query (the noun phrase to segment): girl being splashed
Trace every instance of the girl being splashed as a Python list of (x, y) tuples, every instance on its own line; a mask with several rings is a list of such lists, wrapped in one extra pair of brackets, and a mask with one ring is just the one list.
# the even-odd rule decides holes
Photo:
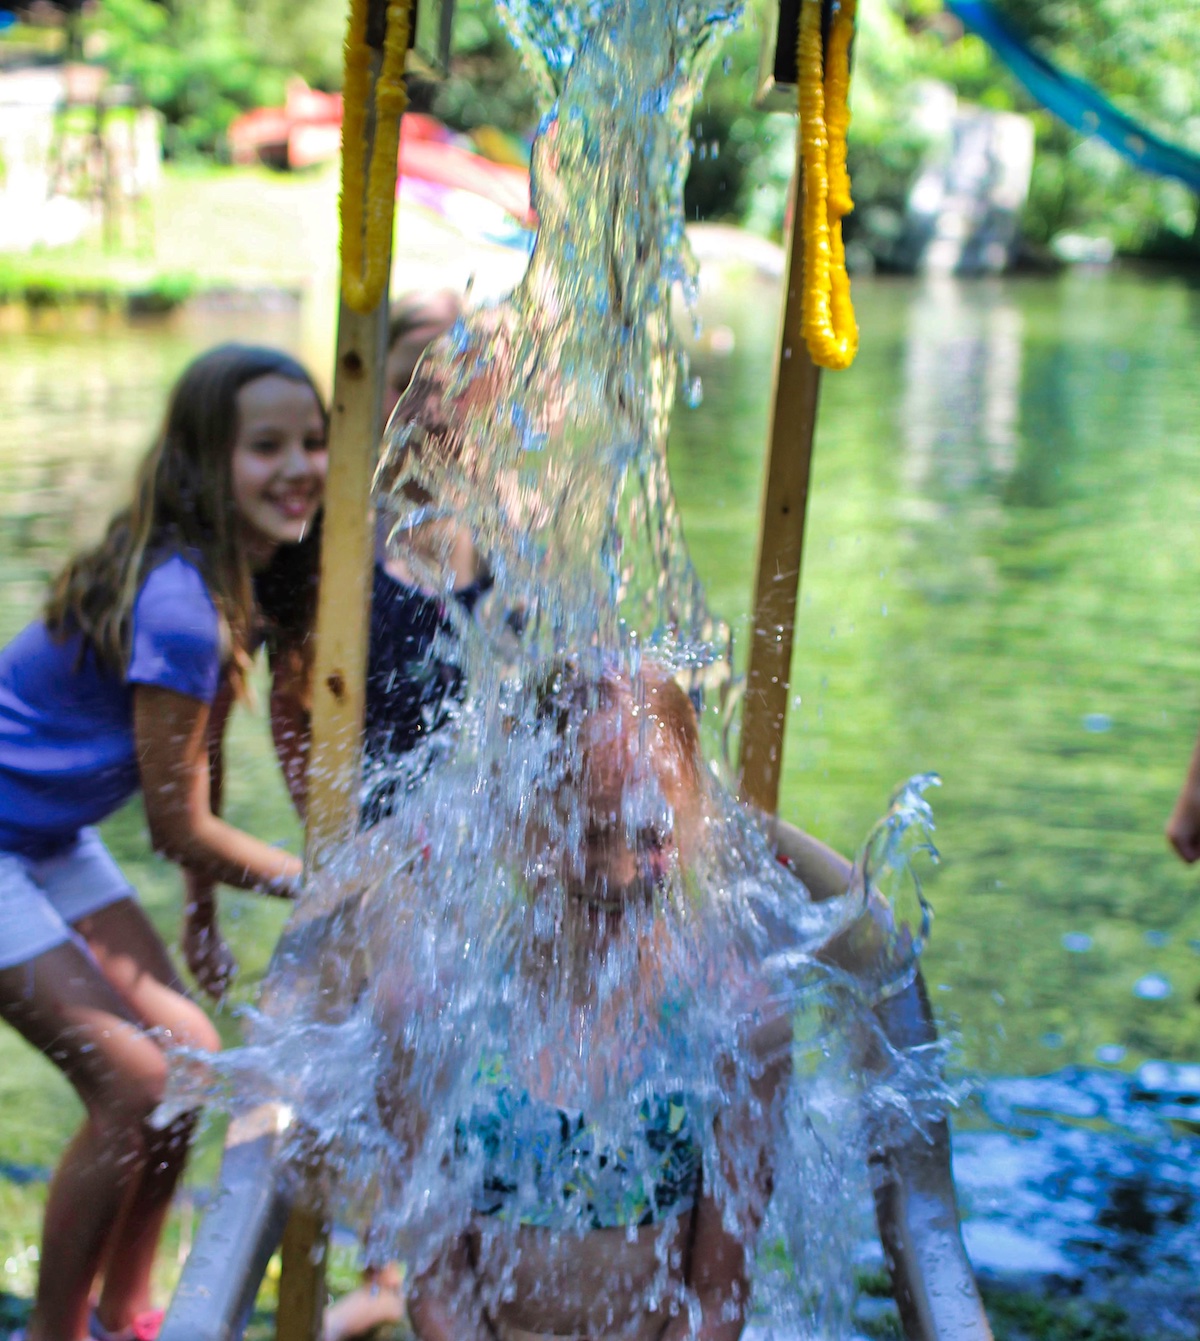
[[(210, 1050), (219, 1046), (213, 1025), (187, 996), (163, 945), (92, 826), (141, 788), (152, 842), (163, 854), (215, 881), (290, 897), (301, 879), (301, 861), (223, 822), (214, 811), (210, 757), (231, 699), (241, 691), (257, 633), (251, 577), (306, 532), (321, 503), (326, 467), (326, 422), (309, 374), (290, 357), (272, 350), (227, 345), (196, 358), (173, 389), (161, 435), (141, 466), (132, 503), (114, 517), (101, 544), (71, 559), (52, 590), (43, 616), (0, 652), (0, 1015), (65, 1073), (85, 1106), (86, 1118), (53, 1178), (47, 1203), (31, 1341), (153, 1335), (149, 1290), (154, 1253), (196, 1117), (189, 1113), (162, 1131), (147, 1120), (161, 1098), (166, 1076), (164, 1041)], [(207, 908), (190, 916), (189, 959), (201, 980), (218, 989), (225, 969)], [(102, 1273), (98, 1309), (89, 1321), (89, 1293)]]
[[(504, 1026), (505, 1054), (484, 1058), (442, 1160), (464, 1172), (472, 1207), (465, 1221), (453, 1222), (413, 1283), (408, 1312), (420, 1341), (529, 1341), (530, 1336), (619, 1337), (640, 1341), (735, 1341), (745, 1325), (755, 1241), (774, 1179), (791, 1065), (792, 1020), (769, 986), (765, 957), (789, 947), (742, 938), (736, 918), (723, 923), (690, 916), (721, 841), (721, 814), (703, 769), (695, 714), (687, 696), (664, 670), (646, 663), (637, 671), (558, 669), (536, 696), (537, 729), (552, 742), (539, 767), (545, 796), (532, 800), (518, 858), (533, 911), (514, 963), (529, 992), (506, 991), (505, 998), (532, 1001), (531, 1027)], [(990, 1336), (959, 1234), (944, 1122), (889, 1132), (873, 1143), (880, 1226), (907, 1332), (913, 1338)], [(413, 1020), (423, 1012), (444, 1031), (446, 1016), (389, 962), (375, 1000), (398, 1063), (383, 1088), (384, 1108), (405, 1149), (421, 1150), (430, 1130), (408, 1083), (420, 1061), (409, 1049)], [(869, 985), (860, 1001), (894, 976), (896, 943), (882, 899), (870, 898), (859, 916), (829, 918), (831, 937), (817, 958)], [(861, 1031), (858, 1064), (868, 1071), (886, 1069), (893, 1050), (922, 1045), (935, 1038), (920, 980), (909, 974), (886, 991)], [(775, 840), (821, 903), (847, 891), (849, 865), (795, 829), (780, 825)], [(717, 1057), (684, 1036), (694, 1027), (713, 1029), (709, 1011), (736, 1023), (716, 1027)], [(640, 1070), (636, 1054), (657, 1051), (668, 1065)], [(706, 1094), (689, 1093), (689, 1076)]]
[[(631, 1108), (626, 1129), (611, 1141), (578, 1105), (582, 1094), (610, 1091), (614, 1040), (632, 1011), (655, 1037), (672, 1026), (670, 926), (656, 914), (667, 886), (702, 843), (705, 808), (696, 718), (685, 692), (658, 668), (646, 667), (635, 677), (611, 670), (589, 678), (569, 668), (551, 676), (537, 709), (557, 744), (546, 763), (553, 803), (533, 807), (522, 858), (533, 901), (557, 905), (553, 938), (527, 947), (521, 971), (545, 999), (563, 1002), (588, 1036), (551, 1056), (495, 1058), (485, 1097), (458, 1125), (455, 1158), (479, 1164), (472, 1222), (413, 1284), (407, 1307), (420, 1341), (543, 1333), (565, 1336), (685, 1337), (690, 1324), (683, 1298), (690, 1291), (704, 1337), (737, 1336), (749, 1294), (747, 1265), (770, 1186), (768, 1151), (775, 1136), (775, 1098), (789, 1067), (790, 1024), (761, 1020), (749, 982), (743, 993), (748, 1023), (740, 1057), (727, 1063), (747, 1084), (729, 1077), (730, 1099), (708, 1130), (687, 1095), (667, 1086), (648, 1090)], [(701, 1174), (707, 1142), (716, 1152), (722, 1186), (739, 1188), (732, 1213)], [(599, 987), (600, 965), (616, 958), (630, 999)], [(530, 1083), (529, 1071), (540, 1072), (548, 1083)]]

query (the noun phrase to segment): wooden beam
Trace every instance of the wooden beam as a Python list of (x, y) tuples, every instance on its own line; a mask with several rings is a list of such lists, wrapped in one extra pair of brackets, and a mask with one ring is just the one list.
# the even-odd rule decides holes
[[(340, 300), (329, 439), (329, 470), (326, 485), (312, 693), (312, 733), (307, 775), (306, 873), (311, 877), (357, 829), (375, 536), (371, 489), (378, 449), (387, 340), (388, 288), (386, 281), (375, 309), (362, 315)], [(328, 1225), (311, 1179), (307, 1198), (303, 1193), (292, 1210), (284, 1233), (276, 1324), (276, 1341), (320, 1341), (325, 1302)], [(379, 74), (386, 24), (385, 0), (369, 0), (366, 41), (373, 48), (372, 87)], [(377, 127), (369, 117), (362, 153), (368, 164)], [(385, 273), (390, 272), (392, 239), (388, 237)]]
[[(371, 489), (380, 432), (381, 401), (386, 350), (388, 296), (386, 286), (378, 307), (364, 317), (341, 303), (331, 416), (313, 679), (312, 736), (307, 779), (306, 869), (309, 874), (319, 871), (334, 850), (357, 830), (371, 590), (375, 543)], [(299, 1203), (292, 1209), (284, 1236), (276, 1330), (277, 1341), (318, 1341), (324, 1307), (327, 1230), (322, 1207)]]
[(761, 513), (749, 661), (741, 734), (739, 770), (742, 798), (769, 814), (777, 810), (790, 686), (796, 610), (805, 535), (813, 443), (821, 373), (809, 355), (802, 333), (803, 252), (801, 140), (797, 127), (795, 183), (779, 352), (772, 395), (771, 423)]
[(332, 848), (352, 835), (358, 825), (358, 803), (371, 587), (375, 544), (371, 487), (377, 456), (387, 332), (387, 290), (376, 309), (364, 317), (341, 303), (330, 423), (329, 464), (325, 502), (313, 681), (312, 740), (308, 769), (308, 809), (305, 859), (310, 871), (320, 868)]
[(328, 1248), (328, 1228), (321, 1213), (310, 1208), (297, 1206), (291, 1212), (284, 1230), (281, 1251), (281, 1268), (276, 1319), (276, 1336), (279, 1341), (321, 1341), (326, 1288), (326, 1260)]

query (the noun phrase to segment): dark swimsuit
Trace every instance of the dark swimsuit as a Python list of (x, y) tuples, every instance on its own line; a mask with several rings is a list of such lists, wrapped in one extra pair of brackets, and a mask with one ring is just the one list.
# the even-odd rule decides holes
[[(462, 670), (456, 661), (439, 658), (434, 651), (437, 640), (454, 640), (454, 630), (444, 602), (394, 578), (377, 562), (373, 575), (364, 733), (364, 766), (365, 778), (362, 823), (368, 826), (392, 812), (397, 796), (420, 780), (430, 765), (430, 738), (446, 724), (456, 703), (461, 702), (465, 687)], [(493, 582), (488, 575), (453, 593), (458, 603), (470, 615)]]

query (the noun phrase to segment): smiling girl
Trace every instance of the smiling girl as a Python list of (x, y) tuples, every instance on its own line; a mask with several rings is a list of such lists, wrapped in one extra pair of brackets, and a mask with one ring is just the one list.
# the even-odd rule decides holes
[[(52, 1179), (45, 1214), (38, 1292), (28, 1334), (31, 1341), (152, 1337), (158, 1328), (149, 1297), (150, 1270), (172, 1192), (183, 1167), (195, 1113), (158, 1130), (148, 1120), (163, 1094), (166, 1043), (214, 1050), (220, 1042), (209, 1020), (188, 997), (155, 930), (93, 827), (141, 788), (152, 842), (159, 852), (209, 879), (287, 897), (301, 880), (301, 861), (221, 821), (214, 808), (220, 781), (219, 735), (231, 700), (241, 694), (257, 636), (252, 577), (303, 536), (321, 506), (326, 468), (326, 422), (319, 395), (303, 367), (275, 350), (225, 345), (194, 360), (174, 386), (161, 434), (139, 469), (132, 502), (112, 519), (100, 544), (72, 558), (54, 584), (42, 615), (0, 652), (0, 1015), (63, 1071), (84, 1104), (85, 1119)], [(89, 1319), (89, 1294), (102, 1275), (102, 1292)]]

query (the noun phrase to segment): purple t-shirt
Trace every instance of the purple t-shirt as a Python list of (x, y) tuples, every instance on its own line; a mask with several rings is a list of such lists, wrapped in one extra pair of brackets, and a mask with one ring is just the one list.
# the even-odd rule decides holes
[(146, 576), (133, 608), (131, 657), (124, 679), (100, 665), (77, 633), (60, 641), (51, 636), (42, 620), (30, 625), (0, 652), (0, 850), (41, 858), (67, 846), (82, 827), (100, 821), (122, 805), (139, 787), (133, 730), (132, 685), (155, 685), (211, 704), (221, 679), (221, 641), (217, 611), (199, 570), (178, 554), (166, 559)]

